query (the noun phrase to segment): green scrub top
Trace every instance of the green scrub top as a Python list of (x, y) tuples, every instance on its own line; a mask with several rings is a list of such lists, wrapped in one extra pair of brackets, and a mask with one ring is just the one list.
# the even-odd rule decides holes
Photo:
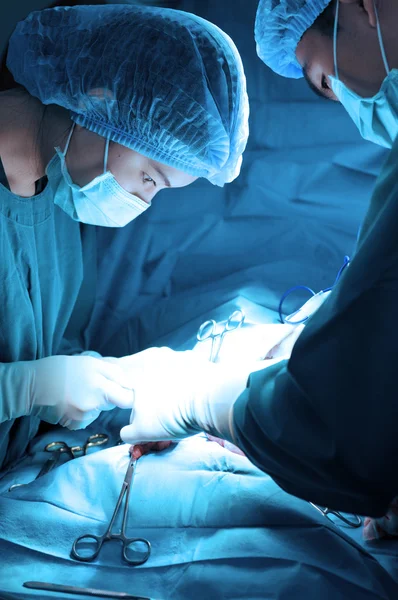
[(334, 509), (377, 517), (386, 513), (389, 503), (398, 493), (398, 160), (398, 145), (397, 141), (379, 178), (362, 229), (355, 256), (336, 287), (325, 303), (311, 319), (296, 344), (291, 357), (250, 376), (247, 388), (234, 406), (234, 423), (239, 446), (258, 467), (270, 474), (283, 489), (296, 496)]
[[(0, 315), (0, 363), (34, 360), (57, 354), (75, 354), (85, 349), (84, 332), (89, 320), (94, 301), (96, 265), (95, 246), (96, 227), (82, 225), (74, 221), (54, 204), (50, 186), (46, 186), (41, 193), (31, 198), (23, 198), (14, 194), (4, 185), (0, 183), (0, 280), (1, 292)], [(35, 417), (24, 417), (0, 424), (0, 467), (9, 464), (25, 451), (29, 442), (38, 430), (39, 419)]]

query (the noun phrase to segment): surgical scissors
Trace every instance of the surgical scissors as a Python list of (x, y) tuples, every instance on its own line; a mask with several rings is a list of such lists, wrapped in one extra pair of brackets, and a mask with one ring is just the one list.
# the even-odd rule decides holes
[(105, 444), (110, 439), (105, 433), (97, 433), (89, 436), (84, 445), (69, 446), (65, 441), (55, 441), (47, 444), (44, 449), (46, 452), (53, 453), (53, 455), (44, 465), (38, 476), (38, 477), (51, 471), (58, 463), (63, 452), (70, 453), (72, 459), (86, 455), (89, 448)]
[(353, 514), (351, 519), (345, 517), (338, 511), (331, 510), (328, 508), (323, 509), (315, 504), (311, 502), (308, 503), (321, 513), (327, 519), (334, 524), (337, 524), (328, 515), (332, 515), (339, 519), (348, 527), (352, 528), (356, 528), (361, 527), (362, 523), (362, 519), (357, 515)]
[(105, 444), (109, 439), (107, 435), (103, 433), (97, 433), (89, 436), (86, 441), (84, 445), (68, 446), (67, 442), (61, 441), (56, 441), (48, 443), (45, 447), (45, 452), (57, 452), (61, 454), (67, 452), (71, 454), (72, 458), (77, 458), (86, 455), (89, 448)]
[[(105, 433), (98, 433), (89, 436), (83, 446), (69, 446), (65, 441), (55, 441), (47, 444), (44, 449), (47, 452), (52, 453), (52, 455), (44, 464), (35, 478), (35, 480), (48, 473), (54, 469), (58, 464), (62, 454), (66, 452), (71, 454), (71, 459), (86, 455), (89, 448), (105, 444), (110, 439)], [(24, 482), (19, 484), (14, 484), (8, 489), (11, 491), (16, 488), (26, 485)]]
[[(117, 503), (107, 529), (103, 535), (99, 536), (92, 534), (84, 534), (80, 536), (74, 541), (71, 553), (72, 558), (80, 561), (87, 562), (94, 560), (98, 555), (104, 543), (111, 540), (120, 540), (123, 546), (122, 553), (123, 558), (128, 564), (137, 566), (146, 562), (150, 556), (151, 550), (151, 545), (149, 541), (143, 538), (127, 538), (125, 532), (126, 532), (128, 512), (128, 504), (133, 477), (137, 460), (130, 456), (127, 469)], [(125, 502), (120, 533), (112, 533), (112, 529), (122, 503), (125, 496)], [(128, 556), (129, 551), (137, 556)], [(140, 550), (143, 546), (146, 549)]]
[[(245, 316), (242, 310), (238, 309), (231, 314), (227, 320), (222, 330), (217, 332), (219, 324), (213, 319), (206, 321), (200, 325), (197, 334), (197, 341), (202, 342), (211, 339), (212, 341), (210, 356), (210, 362), (217, 362), (219, 354), (224, 338), (226, 334), (239, 328), (244, 323)], [(216, 339), (218, 343), (216, 345)]]

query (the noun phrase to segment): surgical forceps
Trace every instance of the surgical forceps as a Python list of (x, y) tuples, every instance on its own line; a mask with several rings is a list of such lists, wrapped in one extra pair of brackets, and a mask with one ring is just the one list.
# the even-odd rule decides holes
[(226, 334), (239, 328), (244, 323), (245, 316), (242, 310), (238, 309), (230, 315), (221, 331), (217, 332), (218, 327), (218, 323), (212, 319), (204, 322), (200, 326), (197, 333), (197, 341), (202, 342), (211, 339), (212, 341), (210, 356), (210, 362), (217, 362), (219, 354), (224, 338)]
[[(105, 433), (98, 433), (89, 436), (87, 439), (85, 444), (81, 446), (68, 446), (67, 442), (59, 441), (49, 442), (44, 449), (47, 452), (52, 453), (52, 455), (44, 464), (35, 478), (35, 480), (48, 473), (54, 469), (58, 464), (62, 453), (70, 453), (71, 458), (75, 458), (86, 455), (87, 451), (90, 447), (99, 446), (104, 444), (110, 439)], [(15, 484), (10, 487), (8, 491), (11, 491), (15, 488), (27, 485), (24, 483), (19, 484)]]
[(322, 508), (318, 506), (311, 502), (308, 503), (321, 513), (327, 519), (334, 524), (338, 524), (329, 517), (329, 515), (332, 515), (339, 519), (348, 527), (352, 528), (356, 528), (361, 527), (362, 523), (362, 519), (357, 515), (353, 514), (351, 519), (345, 517), (338, 511), (334, 511), (327, 508), (322, 509)]
[[(71, 553), (72, 558), (80, 561), (87, 562), (94, 560), (98, 555), (104, 543), (111, 540), (120, 540), (123, 546), (122, 551), (122, 555), (124, 559), (128, 564), (136, 566), (145, 563), (149, 558), (151, 551), (151, 545), (149, 541), (143, 538), (127, 538), (125, 533), (127, 525), (128, 505), (133, 476), (137, 460), (130, 456), (127, 469), (117, 503), (107, 529), (103, 535), (99, 536), (92, 534), (84, 534), (80, 536), (74, 541)], [(112, 529), (122, 503), (125, 496), (125, 501), (121, 529), (120, 533), (112, 533)], [(129, 556), (129, 551), (133, 553), (133, 556)]]

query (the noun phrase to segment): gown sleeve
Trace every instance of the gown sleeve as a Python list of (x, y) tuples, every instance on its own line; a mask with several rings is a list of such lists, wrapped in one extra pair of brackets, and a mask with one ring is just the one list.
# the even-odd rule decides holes
[(318, 504), (339, 510), (372, 516), (381, 516), (386, 513), (389, 503), (398, 493), (398, 340), (398, 145), (397, 141), (378, 180), (363, 227), (355, 256), (331, 295), (309, 322), (295, 346), (290, 361), (285, 360), (250, 375), (247, 388), (234, 405), (234, 430), (239, 446), (258, 467), (269, 474), (287, 492)]

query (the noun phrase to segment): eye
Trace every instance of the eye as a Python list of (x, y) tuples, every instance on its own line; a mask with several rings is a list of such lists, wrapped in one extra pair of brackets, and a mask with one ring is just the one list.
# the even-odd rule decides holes
[(156, 183), (147, 173), (143, 173), (143, 182), (146, 183), (153, 183), (154, 187), (156, 187)]
[(327, 81), (327, 78), (323, 73), (321, 81), (321, 85), (322, 89), (326, 90), (330, 90), (330, 88)]

